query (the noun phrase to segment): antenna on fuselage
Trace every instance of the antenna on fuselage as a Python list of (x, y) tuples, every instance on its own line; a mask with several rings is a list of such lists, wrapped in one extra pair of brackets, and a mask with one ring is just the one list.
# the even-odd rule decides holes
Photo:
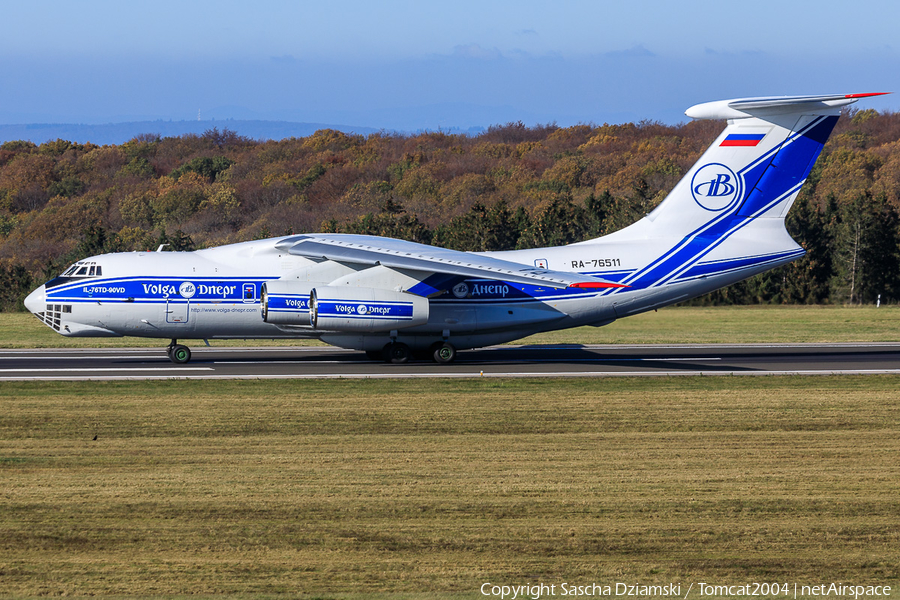
[(171, 245), (167, 243), (162, 243), (164, 244), (160, 244), (156, 251), (157, 252), (162, 252), (164, 248), (165, 247)]

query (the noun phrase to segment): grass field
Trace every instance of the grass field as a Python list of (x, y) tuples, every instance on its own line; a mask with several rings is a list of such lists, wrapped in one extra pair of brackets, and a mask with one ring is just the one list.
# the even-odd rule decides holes
[(706, 582), (870, 583), (900, 586), (900, 377), (693, 378), (588, 380), (334, 381), (95, 383), (3, 383), (0, 392), (0, 596), (12, 598), (68, 595), (368, 598), (481, 598), (480, 585), (658, 583)]
[[(623, 319), (604, 327), (584, 327), (532, 336), (516, 343), (619, 344), (664, 343), (735, 343), (900, 341), (900, 306), (880, 307), (759, 306), (755, 307), (672, 307)], [(67, 338), (56, 333), (28, 313), (0, 313), (0, 348), (57, 347), (61, 348), (98, 347), (162, 347), (167, 341), (136, 338)], [(271, 341), (253, 340), (251, 345), (319, 345), (316, 340)], [(247, 345), (244, 340), (231, 341), (211, 341), (214, 346)]]

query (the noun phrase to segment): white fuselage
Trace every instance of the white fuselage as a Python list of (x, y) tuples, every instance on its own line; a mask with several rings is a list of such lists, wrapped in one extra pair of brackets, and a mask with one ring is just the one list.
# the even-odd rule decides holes
[[(410, 289), (418, 280), (382, 267), (364, 268), (331, 261), (317, 261), (288, 254), (274, 247), (281, 237), (190, 252), (140, 252), (100, 255), (79, 262), (101, 266), (102, 276), (58, 277), (29, 295), (28, 308), (62, 335), (83, 337), (128, 336), (177, 339), (276, 338), (318, 338), (337, 346), (366, 350), (378, 349), (393, 338), (402, 340), (414, 349), (426, 348), (436, 340), (450, 339), (459, 350), (514, 340), (536, 332), (586, 325), (602, 325), (621, 317), (691, 298), (773, 267), (771, 260), (710, 276), (701, 275), (646, 289), (576, 289), (517, 284), (496, 280), (457, 278), (449, 288), (428, 299), (429, 313), (426, 323), (398, 330), (338, 331), (311, 327), (305, 303), (295, 324), (269, 324), (261, 318), (261, 288), (267, 282), (286, 279), (310, 286), (337, 284)], [(604, 237), (594, 242), (534, 250), (488, 253), (495, 257), (545, 268), (590, 274), (613, 281), (624, 279), (650, 260), (649, 244), (631, 241), (620, 243)], [(786, 263), (779, 252), (774, 260)]]

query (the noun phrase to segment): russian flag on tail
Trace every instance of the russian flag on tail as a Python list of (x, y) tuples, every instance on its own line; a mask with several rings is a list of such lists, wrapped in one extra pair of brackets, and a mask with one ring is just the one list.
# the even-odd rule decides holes
[(734, 133), (728, 135), (720, 144), (720, 146), (732, 146), (753, 147), (759, 144), (765, 135), (764, 133), (756, 134), (744, 134)]

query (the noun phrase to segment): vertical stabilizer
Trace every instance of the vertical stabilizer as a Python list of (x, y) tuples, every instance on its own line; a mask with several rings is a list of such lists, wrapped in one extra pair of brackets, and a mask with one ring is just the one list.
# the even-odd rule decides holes
[(699, 119), (727, 119), (727, 127), (659, 206), (634, 225), (594, 241), (606, 244), (638, 244), (650, 261), (622, 281), (636, 289), (651, 287), (739, 271), (745, 276), (794, 260), (805, 253), (784, 230), (784, 218), (803, 185), (840, 115), (841, 108), (871, 94), (740, 99), (701, 104), (686, 110), (688, 116)]
[(648, 217), (655, 227), (676, 228), (686, 232), (711, 222), (739, 218), (783, 218), (794, 201), (837, 121), (842, 107), (856, 101), (861, 95), (841, 95), (786, 98), (756, 98), (707, 103), (695, 106), (685, 111), (688, 116), (699, 119), (728, 119), (727, 127), (661, 204)]

